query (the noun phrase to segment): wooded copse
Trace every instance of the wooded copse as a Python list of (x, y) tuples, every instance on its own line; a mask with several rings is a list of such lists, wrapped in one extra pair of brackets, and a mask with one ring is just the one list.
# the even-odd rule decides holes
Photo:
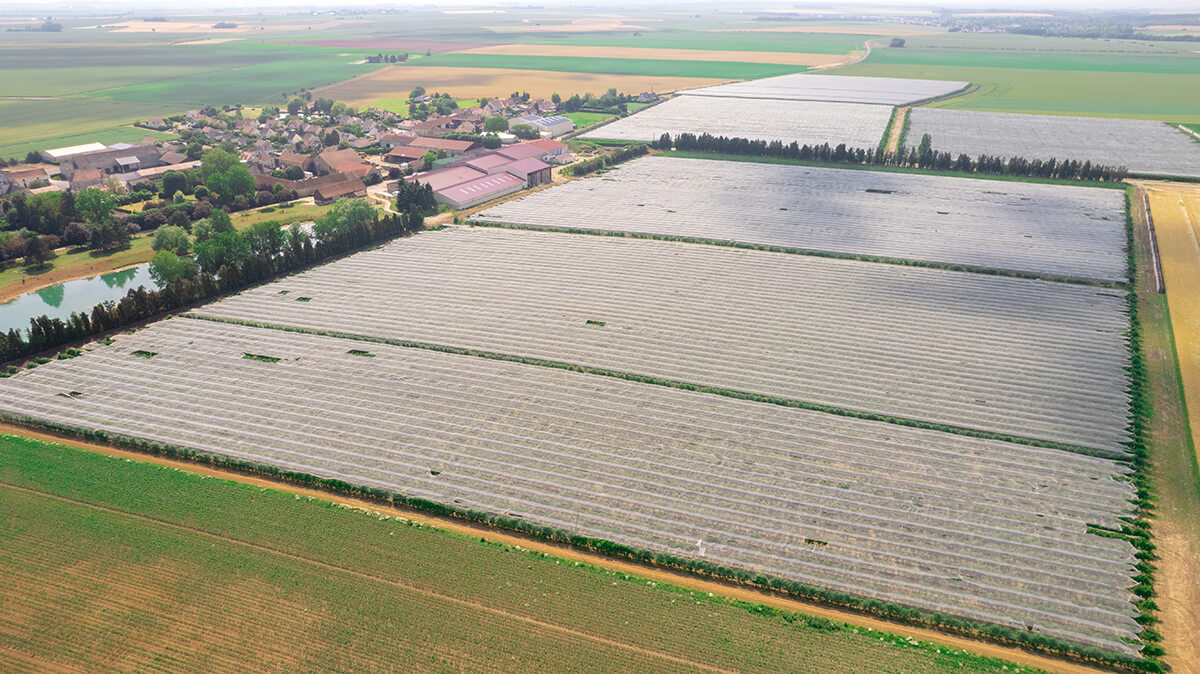
[[(97, 304), (90, 313), (74, 312), (66, 320), (44, 316), (31, 319), (27, 338), (14, 328), (0, 335), (0, 363), (24, 358), (45, 350), (98, 335), (279, 276), (308, 267), (339, 255), (418, 231), (422, 228), (423, 219), (414, 219), (410, 213), (380, 217), (367, 203), (360, 200), (342, 200), (318, 223), (319, 237), (315, 239), (298, 226), (279, 233), (278, 248), (238, 232), (220, 233), (231, 246), (245, 243), (250, 255), (226, 257), (215, 272), (201, 266), (197, 274), (169, 279), (167, 285), (159, 290), (133, 289), (120, 301)], [(369, 209), (370, 217), (362, 217)]]

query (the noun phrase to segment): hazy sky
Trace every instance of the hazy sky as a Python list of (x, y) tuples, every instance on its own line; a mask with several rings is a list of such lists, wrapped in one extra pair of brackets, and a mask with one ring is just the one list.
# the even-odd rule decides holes
[[(437, 2), (405, 2), (401, 0), (332, 0), (318, 3), (307, 3), (294, 0), (255, 0), (251, 2), (221, 1), (199, 5), (193, 0), (0, 0), (0, 14), (47, 15), (57, 11), (71, 15), (98, 14), (125, 9), (156, 10), (165, 13), (204, 13), (209, 15), (229, 11), (251, 13), (262, 10), (355, 8), (385, 6), (395, 8), (469, 7), (512, 8), (535, 5), (551, 10), (619, 11), (620, 6), (650, 8), (694, 8), (698, 11), (711, 11), (732, 6), (727, 2), (688, 2), (676, 0), (625, 0), (616, 3), (586, 2), (527, 2), (481, 2), (477, 0), (441, 0)], [(833, 11), (876, 8), (951, 9), (957, 11), (1019, 9), (1067, 9), (1077, 11), (1092, 9), (1135, 9), (1127, 0), (954, 0), (950, 2), (918, 2), (899, 0), (840, 0), (833, 3), (773, 2), (767, 0), (749, 5), (732, 5), (738, 10), (745, 12), (760, 8), (781, 9), (801, 7), (829, 9)], [(1200, 3), (1195, 0), (1149, 0), (1137, 5), (1136, 11), (1142, 12), (1154, 9), (1177, 12), (1200, 12)]]

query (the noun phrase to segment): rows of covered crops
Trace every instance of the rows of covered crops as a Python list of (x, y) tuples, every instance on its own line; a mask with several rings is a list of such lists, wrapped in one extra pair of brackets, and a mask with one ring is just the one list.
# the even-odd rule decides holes
[(1159, 175), (1200, 177), (1200, 144), (1179, 129), (1159, 121), (1049, 116), (926, 108), (914, 108), (909, 113), (908, 143), (917, 144), (924, 134), (930, 134), (933, 149), (956, 154), (964, 153), (973, 157), (982, 154), (1007, 158), (1017, 156), (1033, 159), (1047, 159), (1089, 161), (1095, 164), (1127, 167), (1131, 173)]
[(732, 98), (697, 96), (680, 96), (598, 128), (582, 137), (629, 141), (655, 141), (665, 132), (673, 137), (681, 133), (708, 134), (722, 136), (813, 145), (829, 144), (835, 146), (845, 143), (849, 148), (873, 149), (877, 147), (891, 118), (891, 107), (878, 105), (813, 101), (766, 100), (749, 101)]
[(969, 86), (968, 82), (898, 78), (841, 76), (810, 73), (800, 73), (694, 89), (680, 92), (685, 95), (762, 99), (825, 101), (890, 105), (903, 105), (950, 94)]
[(1124, 291), (1059, 283), (671, 242), (490, 228), (448, 230), (406, 240), (252, 290), (199, 309), (204, 315), (443, 345), (563, 362), (791, 399), (859, 411), (1060, 442), (1123, 453), (1127, 434), (1126, 316)]
[(524, 364), (176, 317), (90, 349), (88, 354), (25, 372), (0, 386), (0, 410), (230, 456), (515, 517), (639, 547), (738, 566), (833, 589), (997, 623), (1122, 652), (1138, 629), (1127, 588), (1134, 558), (1127, 542), (1084, 533), (1089, 523), (1116, 528), (1132, 506), (1126, 465), (1067, 452), (910, 428)]
[(620, 166), (598, 178), (578, 181), (492, 207), (473, 217), (473, 221), (528, 226), (631, 232), (665, 236), (691, 237), (848, 254), (866, 255), (1098, 281), (1119, 281), (1126, 278), (1126, 242), (1123, 191), (1110, 189), (955, 178), (939, 176), (649, 156)]

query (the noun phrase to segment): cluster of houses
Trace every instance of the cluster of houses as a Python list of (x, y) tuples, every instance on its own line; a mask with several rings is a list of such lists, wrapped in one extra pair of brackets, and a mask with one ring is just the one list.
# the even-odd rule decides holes
[[(555, 105), (543, 100), (527, 101), (513, 97), (418, 120), (373, 108), (351, 114), (276, 115), (250, 119), (235, 118), (212, 109), (192, 111), (170, 119), (152, 119), (140, 125), (153, 130), (179, 133), (183, 140), (167, 141), (148, 138), (139, 143), (91, 144), (42, 151), (42, 164), (29, 164), (0, 170), (0, 195), (22, 189), (46, 190), (81, 189), (111, 185), (113, 180), (127, 185), (161, 178), (165, 172), (199, 167), (194, 147), (234, 146), (255, 178), (258, 190), (273, 190), (277, 184), (324, 205), (343, 197), (363, 197), (369, 185), (405, 178), (425, 168), (425, 158), (431, 152), (437, 159), (432, 170), (418, 175), (417, 180), (432, 185), (439, 201), (459, 209), (550, 181), (550, 165), (569, 161), (566, 145), (552, 139), (575, 130), (571, 119), (554, 115)], [(540, 139), (521, 143), (511, 134), (498, 134), (502, 147), (489, 150), (476, 141), (461, 138), (483, 132), (485, 119), (505, 116), (511, 125), (526, 124), (539, 131)], [(291, 169), (299, 166), (304, 177)]]

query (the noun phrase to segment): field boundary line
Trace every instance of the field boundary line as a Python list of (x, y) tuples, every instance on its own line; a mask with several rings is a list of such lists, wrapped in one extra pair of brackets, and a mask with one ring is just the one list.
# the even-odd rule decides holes
[(709, 671), (733, 674), (734, 670), (729, 670), (574, 629), (427, 589), (398, 580), (390, 579), (316, 559), (194, 527), (116, 508), (97, 504), (44, 491), (0, 481), (0, 487), (143, 521), (267, 553), (407, 590), (419, 594), (515, 620), (642, 654)]
[(1054, 282), (1094, 287), (1125, 290), (1128, 283), (1121, 281), (1107, 281), (1052, 274), (1042, 274), (984, 266), (937, 262), (916, 259), (887, 257), (862, 253), (853, 253), (745, 242), (735, 240), (629, 231), (570, 227), (555, 225), (538, 225), (480, 220), (476, 213), (463, 224), (469, 226), (615, 237), (697, 244), (822, 258), (932, 269), (955, 272)]
[(777, 396), (773, 396), (589, 366), (561, 361), (531, 358), (508, 354), (422, 342), (268, 323), (189, 313), (178, 314), (182, 318), (326, 337), (433, 351), (577, 372), (695, 392), (719, 395), (725, 397), (825, 413), (869, 421), (884, 422), (906, 427), (1057, 450), (1123, 462), (1129, 461), (1132, 457), (1127, 453), (976, 429), (879, 414)]
[(1049, 654), (888, 619), (811, 601), (723, 579), (711, 579), (649, 563), (625, 560), (497, 527), (394, 504), (301, 485), (283, 479), (185, 459), (166, 457), (85, 440), (63, 433), (0, 421), (0, 432), (71, 447), (112, 457), (153, 464), (243, 484), (321, 500), (365, 513), (398, 516), (409, 521), (474, 538), (544, 553), (563, 560), (578, 561), (611, 571), (721, 595), (727, 598), (794, 612), (889, 634), (932, 642), (1048, 671), (1072, 674), (1092, 674), (1112, 671), (1111, 667), (1095, 666)]

